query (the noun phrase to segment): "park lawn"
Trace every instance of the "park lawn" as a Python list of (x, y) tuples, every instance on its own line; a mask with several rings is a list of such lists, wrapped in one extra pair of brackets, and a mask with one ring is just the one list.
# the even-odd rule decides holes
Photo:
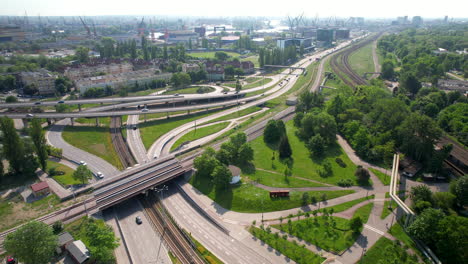
[[(384, 205), (380, 218), (383, 219), (384, 219), (394, 211), (397, 207), (397, 206), (396, 202), (386, 201), (384, 201)], [(391, 209), (389, 209), (389, 207), (391, 204)]]
[[(207, 52), (190, 52), (186, 54), (188, 55), (197, 58), (215, 58), (215, 51), (209, 51)], [(223, 52), (226, 53), (228, 56), (233, 57), (239, 57), (241, 54), (233, 52)]]
[(76, 126), (77, 127), (66, 126), (62, 134), (63, 139), (70, 144), (74, 146), (97, 156), (105, 160), (120, 170), (124, 168), (116, 152), (112, 143), (111, 136), (110, 132), (108, 127), (98, 127)]
[(289, 241), (281, 237), (277, 234), (274, 234), (253, 226), (249, 227), (249, 232), (254, 236), (267, 244), (275, 249), (279, 252), (297, 263), (317, 264), (321, 263), (326, 259), (295, 243)]
[(60, 163), (49, 160), (47, 162), (47, 168), (49, 169), (53, 167), (55, 167), (57, 171), (61, 171), (65, 173), (64, 175), (58, 175), (52, 176), (54, 180), (55, 180), (63, 186), (65, 186), (77, 184), (82, 184), (82, 182), (73, 178), (73, 174), (74, 170), (71, 168), (67, 166)]
[(261, 86), (262, 86), (271, 82), (272, 80), (272, 78), (267, 78), (263, 79), (262, 77), (262, 79), (255, 82), (250, 83), (246, 85), (243, 85), (242, 88), (243, 90), (248, 89), (255, 88)]
[[(341, 252), (351, 246), (356, 240), (360, 233), (353, 232), (349, 227), (350, 220), (333, 216), (319, 216), (315, 217), (311, 217), (301, 220), (288, 222), (284, 224), (273, 225), (273, 227), (283, 231), (320, 247), (328, 251), (331, 251), (337, 253)], [(353, 217), (360, 216), (364, 223), (366, 223), (373, 205), (374, 204), (370, 203), (361, 207), (354, 213)], [(334, 221), (335, 227), (333, 224)]]
[(253, 106), (248, 108), (247, 108), (240, 111), (237, 111), (233, 113), (220, 117), (210, 121), (208, 122), (215, 122), (233, 119), (236, 118), (253, 113), (261, 110), (262, 108), (257, 106)]
[[(372, 196), (363, 197), (358, 199), (353, 200), (330, 207), (326, 207), (327, 210), (329, 210), (332, 208), (335, 213), (344, 211), (364, 201), (374, 199), (374, 195), (370, 195)], [(322, 208), (324, 209), (320, 209), (319, 211), (321, 211), (326, 208)]]
[[(263, 189), (256, 187), (249, 183), (241, 183), (234, 185), (230, 185), (227, 190), (216, 191), (212, 182), (210, 179), (204, 179), (196, 175), (190, 179), (190, 182), (193, 186), (224, 208), (238, 212), (249, 213), (269, 212), (285, 210), (300, 207), (302, 206), (302, 194), (305, 192), (293, 191), (290, 192), (290, 197), (270, 198), (269, 192)], [(340, 190), (338, 191), (319, 191), (307, 192), (311, 195), (319, 197), (323, 194), (326, 194), (326, 199), (331, 199), (353, 193), (353, 190)]]
[(224, 122), (222, 123), (216, 124), (199, 128), (190, 131), (177, 140), (171, 148), (171, 151), (175, 149), (181, 145), (182, 143), (187, 142), (193, 141), (210, 135), (218, 132), (222, 130), (228, 126), (230, 122)]
[[(200, 87), (201, 86), (198, 86), (194, 87), (190, 87), (182, 89), (174, 90), (167, 91), (162, 94), (198, 94), (198, 91), (197, 91)], [(206, 86), (206, 90), (203, 91), (202, 94), (205, 93), (210, 93), (215, 91), (215, 89), (211, 87)]]
[[(96, 124), (96, 118), (79, 118), (75, 119), (75, 122), (82, 124), (85, 124), (95, 126)], [(98, 118), (99, 122), (99, 125), (103, 127), (109, 127), (110, 125), (110, 117), (100, 117)]]
[(382, 260), (392, 261), (397, 260), (393, 263), (408, 264), (418, 263), (414, 256), (408, 257), (408, 255), (404, 249), (389, 239), (385, 237), (381, 237), (364, 255), (358, 263), (367, 264), (375, 264)]
[(242, 176), (247, 179), (252, 180), (261, 184), (272, 187), (285, 188), (289, 188), (312, 187), (323, 187), (326, 186), (315, 182), (304, 180), (299, 178), (291, 177), (293, 176), (285, 177), (284, 175), (267, 171), (261, 170), (257, 170), (253, 173), (249, 174), (243, 172)]
[[(287, 133), (292, 150), (292, 175), (331, 184), (337, 184), (340, 179), (349, 179), (353, 181), (353, 183), (357, 184), (354, 174), (357, 167), (351, 161), (338, 144), (335, 144), (327, 149), (322, 158), (311, 158), (308, 150), (305, 145), (296, 135), (297, 128), (295, 128), (292, 121), (288, 121), (286, 124)], [(283, 162), (279, 160), (277, 150), (266, 145), (263, 140), (263, 135), (250, 142), (254, 152), (254, 163), (256, 167), (281, 173), (285, 171), (287, 165)], [(319, 176), (317, 170), (321, 169), (321, 165), (326, 159), (332, 164), (332, 176), (324, 177)], [(343, 168), (334, 160), (337, 158), (341, 158), (347, 167)], [(274, 152), (275, 159), (271, 160)]]
[(221, 111), (226, 109), (222, 109), (206, 112), (206, 111), (194, 113), (189, 115), (178, 116), (167, 119), (162, 119), (150, 121), (144, 123), (140, 123), (139, 127), (142, 140), (145, 147), (148, 150), (155, 141), (160, 137), (170, 131), (186, 123), (191, 122), (210, 115), (216, 112)]
[(387, 174), (383, 173), (380, 171), (373, 168), (369, 168), (369, 169), (374, 175), (378, 177), (381, 182), (385, 185), (389, 185), (390, 183), (390, 176)]
[(373, 43), (372, 42), (367, 45), (363, 47), (352, 53), (349, 57), (349, 63), (351, 67), (354, 71), (360, 75), (362, 75), (366, 72), (374, 72), (375, 70), (373, 60), (372, 51), (372, 47)]
[(262, 77), (247, 77), (249, 78), (245, 78), (244, 81), (248, 83), (252, 83), (258, 81), (262, 79)]

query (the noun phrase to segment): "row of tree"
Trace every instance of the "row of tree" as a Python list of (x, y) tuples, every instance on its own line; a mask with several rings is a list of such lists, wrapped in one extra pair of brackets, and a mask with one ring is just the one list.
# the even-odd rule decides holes
[(293, 63), (298, 59), (298, 56), (295, 45), (283, 49), (277, 48), (269, 49), (263, 48), (259, 49), (259, 63), (260, 67), (264, 67), (264, 65), (289, 65)]

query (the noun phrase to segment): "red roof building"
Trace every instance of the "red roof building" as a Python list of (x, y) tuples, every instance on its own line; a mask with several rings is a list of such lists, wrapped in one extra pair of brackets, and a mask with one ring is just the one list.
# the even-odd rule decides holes
[(43, 181), (43, 182), (36, 183), (31, 185), (31, 189), (32, 189), (34, 195), (36, 196), (40, 196), (44, 195), (49, 194), (50, 191), (47, 182)]

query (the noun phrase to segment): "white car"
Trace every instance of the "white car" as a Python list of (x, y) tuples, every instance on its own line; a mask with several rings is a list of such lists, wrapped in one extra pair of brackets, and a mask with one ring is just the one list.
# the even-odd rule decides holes
[(96, 173), (97, 178), (101, 179), (105, 178), (104, 177), (103, 173), (99, 172)]
[(79, 165), (83, 165), (85, 166), (88, 164), (86, 162), (82, 161), (81, 162), (80, 160)]
[(142, 109), (142, 112), (148, 112), (148, 110), (149, 109), (146, 108)]

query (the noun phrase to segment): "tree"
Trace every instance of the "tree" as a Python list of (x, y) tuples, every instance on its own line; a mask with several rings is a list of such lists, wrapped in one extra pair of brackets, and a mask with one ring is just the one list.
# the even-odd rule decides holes
[(93, 178), (92, 173), (89, 169), (88, 169), (86, 165), (79, 165), (76, 170), (73, 174), (73, 178), (82, 182), (82, 184), (86, 184), (84, 183)]
[(363, 224), (362, 220), (360, 216), (356, 216), (356, 217), (351, 218), (349, 222), (349, 226), (352, 231), (353, 229), (353, 232), (358, 233), (362, 227), (363, 225)]
[(81, 63), (87, 63), (89, 60), (89, 48), (83, 46), (79, 46), (75, 51), (75, 56), (77, 60)]
[(53, 231), (53, 233), (56, 235), (60, 234), (63, 230), (63, 223), (61, 221), (57, 221), (52, 225)]
[(10, 165), (10, 169), (13, 174), (18, 174), (23, 172), (24, 168), (24, 161), (25, 151), (23, 142), (20, 138), (15, 129), (14, 124), (12, 119), (3, 116), (0, 120), (0, 126), (3, 133), (3, 154), (8, 161)]
[(280, 134), (278, 130), (277, 124), (276, 120), (272, 119), (270, 120), (269, 120), (264, 130), (264, 141), (269, 144), (274, 144), (278, 143), (279, 140), (281, 135)]
[(218, 190), (224, 190), (228, 187), (232, 177), (231, 173), (227, 167), (222, 165), (217, 165), (214, 169), (212, 173), (213, 182)]
[(57, 244), (58, 238), (53, 232), (52, 228), (42, 222), (32, 221), (20, 227), (15, 231), (7, 235), (4, 242), (4, 249), (9, 253), (15, 256), (21, 263), (30, 264), (45, 264), (49, 262), (53, 256), (58, 243)]
[(450, 184), (450, 192), (456, 196), (456, 200), (457, 204), (461, 207), (468, 205), (468, 174), (465, 174), (465, 175), (456, 180), (452, 181)]
[(5, 100), (6, 103), (13, 103), (18, 102), (18, 100), (16, 96), (9, 95), (11, 96), (7, 96)]
[(254, 152), (252, 148), (249, 144), (245, 143), (240, 146), (239, 150), (238, 163), (241, 164), (245, 164), (253, 160), (254, 158)]
[(314, 155), (318, 157), (322, 155), (324, 152), (326, 144), (324, 139), (318, 134), (310, 138), (307, 145), (310, 152)]
[(238, 92), (242, 89), (242, 86), (239, 80), (237, 80), (236, 83), (236, 89), (235, 87), (237, 93)]
[(228, 57), (229, 59), (229, 55), (226, 53), (221, 51), (217, 51), (216, 53), (215, 51), (215, 56), (216, 60), (221, 61), (225, 61)]
[(37, 156), (40, 165), (43, 171), (47, 171), (47, 158), (48, 160), (47, 145), (46, 140), (44, 135), (44, 131), (42, 128), (40, 120), (36, 118), (33, 118), (31, 122), (30, 135), (35, 147), (35, 152)]
[(468, 219), (464, 217), (456, 216), (447, 216), (442, 219), (439, 223), (436, 233), (436, 241), (435, 243), (437, 256), (440, 257), (443, 263), (465, 263), (468, 258), (468, 254), (466, 248), (467, 243), (468, 245)]
[(437, 228), (439, 221), (443, 219), (445, 215), (442, 211), (432, 208), (428, 208), (421, 213), (408, 228), (407, 230), (410, 235), (424, 242), (424, 243), (431, 244), (435, 242), (437, 238), (436, 237)]
[(91, 256), (99, 263), (114, 263), (114, 254), (113, 256), (114, 249), (118, 247), (118, 238), (116, 238), (113, 231), (111, 227), (107, 225), (101, 220), (96, 220), (92, 218), (87, 218), (85, 231), (86, 235), (89, 239), (88, 246)]
[(394, 66), (391, 60), (385, 60), (382, 65), (381, 73), (381, 77), (388, 80), (394, 77)]
[(36, 84), (32, 83), (27, 85), (23, 88), (23, 93), (29, 95), (34, 95), (38, 93), (39, 91)]
[(225, 165), (229, 165), (230, 156), (228, 152), (224, 149), (220, 149), (217, 153), (216, 151), (216, 159), (220, 161), (221, 163)]
[(431, 202), (429, 203), (433, 204), (433, 194), (429, 187), (426, 185), (419, 185), (411, 188), (410, 195), (410, 197), (415, 205), (418, 201), (422, 201)]
[(415, 203), (414, 204), (413, 208), (416, 213), (416, 214), (420, 214), (425, 210), (432, 207), (432, 204), (429, 202), (421, 200), (422, 201), (418, 201)]
[(287, 136), (283, 136), (280, 140), (279, 147), (278, 146), (279, 155), (280, 159), (283, 159), (291, 157), (292, 153), (292, 150)]
[(305, 206), (308, 204), (310, 198), (308, 192), (304, 192), (302, 196), (302, 205)]
[(210, 178), (212, 177), (212, 173), (215, 167), (219, 166), (219, 161), (208, 152), (204, 151), (206, 152), (194, 159), (194, 166), (197, 171), (196, 173), (196, 177), (205, 178)]
[(444, 211), (445, 212), (449, 212), (453, 207), (456, 196), (449, 192), (437, 192), (433, 194), (433, 196), (434, 206)]
[(414, 95), (417, 94), (417, 93), (422, 86), (418, 79), (412, 74), (411, 73), (409, 74), (405, 74), (400, 81), (400, 87), (405, 90), (409, 92)]
[(192, 81), (190, 75), (186, 73), (174, 73), (171, 78), (171, 82), (175, 88), (179, 89), (180, 88), (187, 87), (185, 86), (190, 85)]
[(358, 181), (362, 183), (366, 183), (368, 182), (370, 178), (370, 174), (369, 174), (368, 170), (359, 165), (356, 170), (355, 173), (356, 178), (357, 176)]

